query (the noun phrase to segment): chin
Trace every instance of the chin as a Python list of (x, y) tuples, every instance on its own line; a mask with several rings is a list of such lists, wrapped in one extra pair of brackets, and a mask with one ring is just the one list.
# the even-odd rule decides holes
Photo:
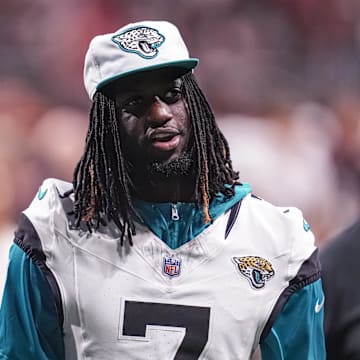
[(193, 170), (194, 162), (192, 156), (188, 151), (178, 156), (172, 156), (166, 159), (157, 159), (152, 161), (148, 164), (147, 169), (150, 174), (155, 176), (158, 175), (168, 177), (178, 176), (191, 175)]

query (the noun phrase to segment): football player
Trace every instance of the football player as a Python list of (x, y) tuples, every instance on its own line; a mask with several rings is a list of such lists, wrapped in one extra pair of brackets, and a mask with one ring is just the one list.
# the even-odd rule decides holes
[(325, 359), (323, 328), (323, 295), (317, 251), (309, 226), (298, 209), (277, 207), (253, 195), (249, 183), (239, 183), (238, 171), (233, 170), (228, 143), (217, 125), (212, 110), (192, 74), (199, 61), (191, 56), (177, 28), (167, 21), (145, 21), (127, 25), (111, 34), (96, 36), (91, 42), (85, 59), (84, 80), (92, 105), (84, 152), (74, 172), (73, 184), (52, 178), (45, 180), (29, 207), (22, 213), (10, 253), (10, 261), (0, 316), (0, 359), (103, 359), (212, 360), (249, 359), (260, 343), (263, 359)]

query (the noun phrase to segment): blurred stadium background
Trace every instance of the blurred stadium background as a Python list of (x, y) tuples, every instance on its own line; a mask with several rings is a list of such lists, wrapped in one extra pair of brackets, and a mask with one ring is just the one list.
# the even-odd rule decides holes
[(201, 59), (195, 73), (217, 116), (220, 125), (230, 142), (234, 164), (240, 172), (241, 181), (251, 182), (255, 194), (279, 205), (293, 205), (302, 209), (314, 232), (319, 246), (351, 223), (360, 212), (360, 0), (179, 0), (175, 1), (105, 0), (64, 0), (53, 2), (42, 0), (2, 0), (0, 6), (0, 222), (0, 296), (5, 275), (8, 249), (20, 211), (29, 204), (44, 177), (56, 177), (71, 181), (72, 170), (82, 151), (87, 124), (90, 103), (82, 84), (83, 58), (90, 40), (94, 35), (113, 31), (130, 21), (168, 19), (179, 26), (193, 56)]

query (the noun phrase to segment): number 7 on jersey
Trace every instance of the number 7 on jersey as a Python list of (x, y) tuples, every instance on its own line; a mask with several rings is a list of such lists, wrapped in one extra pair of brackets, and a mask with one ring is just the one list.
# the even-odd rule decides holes
[[(209, 333), (210, 307), (193, 306), (185, 305), (162, 303), (124, 300), (122, 307), (119, 339), (129, 341), (150, 342), (151, 349), (147, 348), (150, 352), (156, 350), (157, 356), (159, 356), (159, 352), (168, 351), (166, 359), (182, 360), (194, 360), (198, 359), (208, 341)], [(159, 350), (158, 346), (164, 348)]]

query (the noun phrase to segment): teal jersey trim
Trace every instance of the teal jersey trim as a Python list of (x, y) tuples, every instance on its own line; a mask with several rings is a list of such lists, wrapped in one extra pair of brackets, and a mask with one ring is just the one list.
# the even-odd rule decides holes
[(297, 292), (291, 295), (268, 335), (261, 345), (262, 360), (281, 360), (285, 359), (298, 360), (322, 360), (326, 359), (326, 355), (323, 326), (324, 308), (324, 296), (321, 279), (320, 279), (306, 286)]
[[(135, 207), (143, 223), (158, 237), (163, 241), (172, 249), (176, 249), (193, 239), (198, 235), (206, 228), (210, 225), (210, 223), (204, 224), (203, 217), (203, 209), (197, 209), (195, 203), (176, 202), (178, 203), (151, 203), (135, 199), (134, 201)], [(211, 202), (209, 208), (210, 217), (214, 220), (227, 211), (235, 204), (251, 192), (251, 185), (246, 183), (235, 186), (235, 195), (228, 199), (222, 194), (218, 194)]]
[(41, 270), (36, 266), (23, 250), (15, 244), (11, 246), (9, 260), (8, 272), (0, 310), (0, 359), (52, 360), (61, 360), (65, 359), (62, 331), (51, 290), (47, 281)]

